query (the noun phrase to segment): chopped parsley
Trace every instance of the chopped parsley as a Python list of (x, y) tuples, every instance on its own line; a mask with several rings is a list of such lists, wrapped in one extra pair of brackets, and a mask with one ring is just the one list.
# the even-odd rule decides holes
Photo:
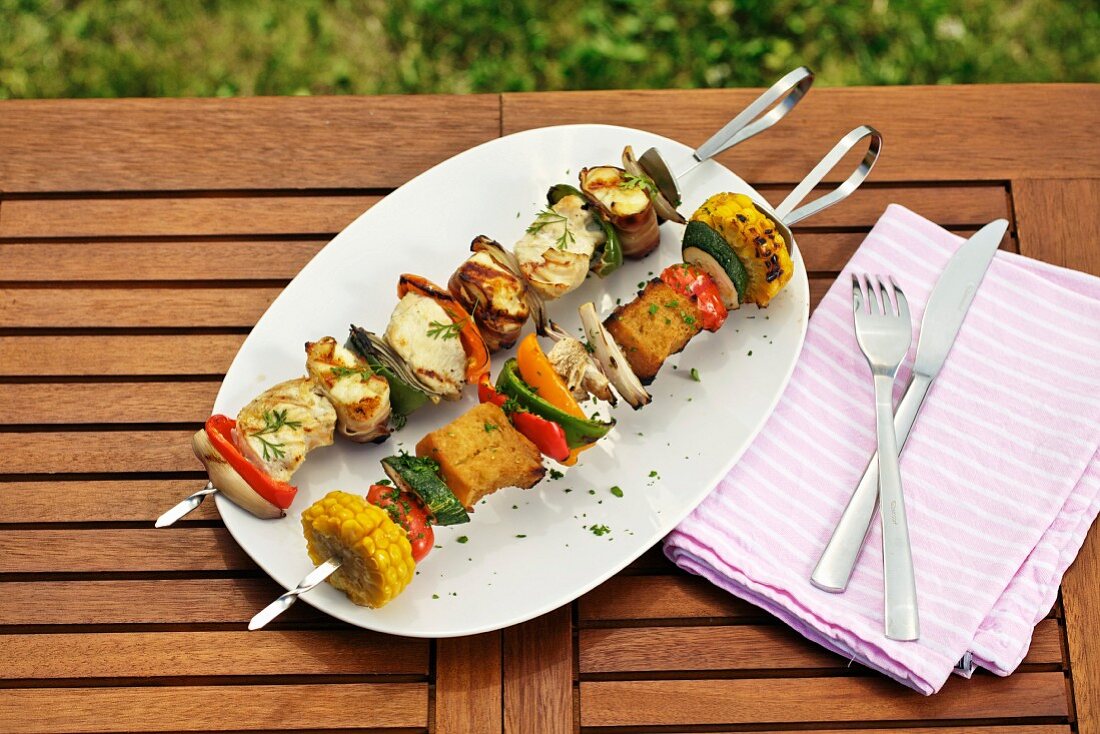
[(651, 470), (648, 475), (650, 478), (654, 478), (658, 477), (658, 472), (655, 470)]
[(607, 534), (610, 532), (610, 528), (604, 524), (597, 525), (593, 525), (589, 527), (590, 532), (597, 536), (602, 536)]
[(274, 458), (283, 458), (285, 454), (282, 443), (266, 439), (262, 436), (273, 434), (285, 427), (297, 429), (301, 427), (301, 421), (287, 420), (288, 408), (281, 411), (266, 411), (263, 415), (265, 423), (264, 427), (251, 433), (251, 436), (258, 438), (262, 445), (262, 455), (264, 460), (270, 460)]
[(516, 534), (515, 537), (519, 539), (522, 539), (528, 537), (524, 534)]
[(488, 421), (484, 422), (484, 429), (486, 433), (489, 433), (496, 430), (500, 430), (498, 426)]
[(468, 542), (468, 536), (463, 535), (456, 538), (456, 542), (461, 543), (459, 544), (464, 544)]
[(624, 496), (623, 490), (618, 486), (612, 486), (610, 489), (610, 493), (615, 496), (621, 498)]
[(648, 313), (652, 316), (653, 316), (658, 312), (658, 308), (657, 304), (651, 304), (648, 309)]
[(552, 480), (560, 479), (564, 477), (564, 473), (556, 469), (552, 468), (549, 471), (549, 475)]
[(690, 371), (690, 375), (692, 380), (696, 382), (701, 382), (701, 377), (696, 367), (692, 367)]
[(640, 189), (646, 192), (650, 196), (656, 196), (656, 188), (652, 180), (644, 176), (637, 176), (626, 172), (619, 183), (617, 188), (624, 189)]

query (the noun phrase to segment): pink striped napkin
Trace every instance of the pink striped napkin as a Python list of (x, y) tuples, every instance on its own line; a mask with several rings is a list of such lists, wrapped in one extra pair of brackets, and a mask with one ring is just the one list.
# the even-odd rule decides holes
[[(914, 317), (914, 344), (928, 294), (961, 239), (898, 205), (889, 207), (814, 313), (800, 360), (782, 400), (752, 447), (703, 504), (666, 539), (665, 553), (680, 566), (773, 613), (808, 638), (929, 695), (939, 690), (960, 660), (969, 660), (1002, 676), (1013, 672), (1028, 651), (1033, 627), (1050, 610), (1064, 571), (1074, 559), (1100, 506), (1100, 279), (998, 251), (943, 369), (927, 397), (901, 459), (920, 605), (922, 638), (912, 643), (884, 638), (881, 545), (877, 519), (846, 593), (837, 595), (814, 589), (808, 578), (875, 446), (872, 382), (854, 336), (849, 272), (891, 273), (907, 294)], [(907, 383), (913, 350), (899, 373), (895, 401)]]

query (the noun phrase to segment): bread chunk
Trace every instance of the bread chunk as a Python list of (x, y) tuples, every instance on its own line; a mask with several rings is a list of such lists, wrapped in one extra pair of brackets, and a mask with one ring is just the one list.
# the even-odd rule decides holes
[(604, 322), (604, 326), (621, 348), (631, 367), (643, 384), (650, 384), (669, 355), (680, 352), (701, 329), (699, 312), (692, 298), (682, 295), (659, 279), (654, 277), (634, 300), (617, 308)]
[(416, 446), (416, 456), (431, 458), (439, 463), (443, 480), (468, 511), (473, 511), (475, 505), (482, 497), (504, 487), (529, 488), (538, 482), (545, 474), (541, 453), (533, 443), (514, 428), (501, 408), (491, 403), (482, 403), (447, 425), (426, 435)]

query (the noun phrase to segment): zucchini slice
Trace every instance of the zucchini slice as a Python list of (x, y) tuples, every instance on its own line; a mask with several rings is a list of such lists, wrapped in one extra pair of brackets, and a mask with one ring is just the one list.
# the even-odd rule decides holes
[(381, 462), (385, 472), (400, 490), (411, 492), (418, 496), (432, 515), (434, 524), (443, 526), (460, 524), (469, 522), (470, 518), (466, 510), (443, 480), (437, 474), (438, 465), (432, 460), (405, 454), (384, 458)]
[(715, 281), (723, 302), (727, 309), (737, 309), (743, 300), (748, 287), (748, 274), (737, 255), (720, 234), (704, 222), (693, 220), (688, 223), (684, 234), (682, 254), (684, 261), (702, 269)]

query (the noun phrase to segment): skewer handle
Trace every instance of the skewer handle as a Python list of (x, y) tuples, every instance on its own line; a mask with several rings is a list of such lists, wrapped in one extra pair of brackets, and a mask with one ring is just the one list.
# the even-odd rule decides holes
[(248, 627), (249, 631), (261, 629), (294, 604), (300, 595), (311, 590), (323, 582), (341, 566), (341, 560), (334, 558), (330, 558), (305, 576), (297, 586), (283, 594), (253, 617), (250, 621)]

